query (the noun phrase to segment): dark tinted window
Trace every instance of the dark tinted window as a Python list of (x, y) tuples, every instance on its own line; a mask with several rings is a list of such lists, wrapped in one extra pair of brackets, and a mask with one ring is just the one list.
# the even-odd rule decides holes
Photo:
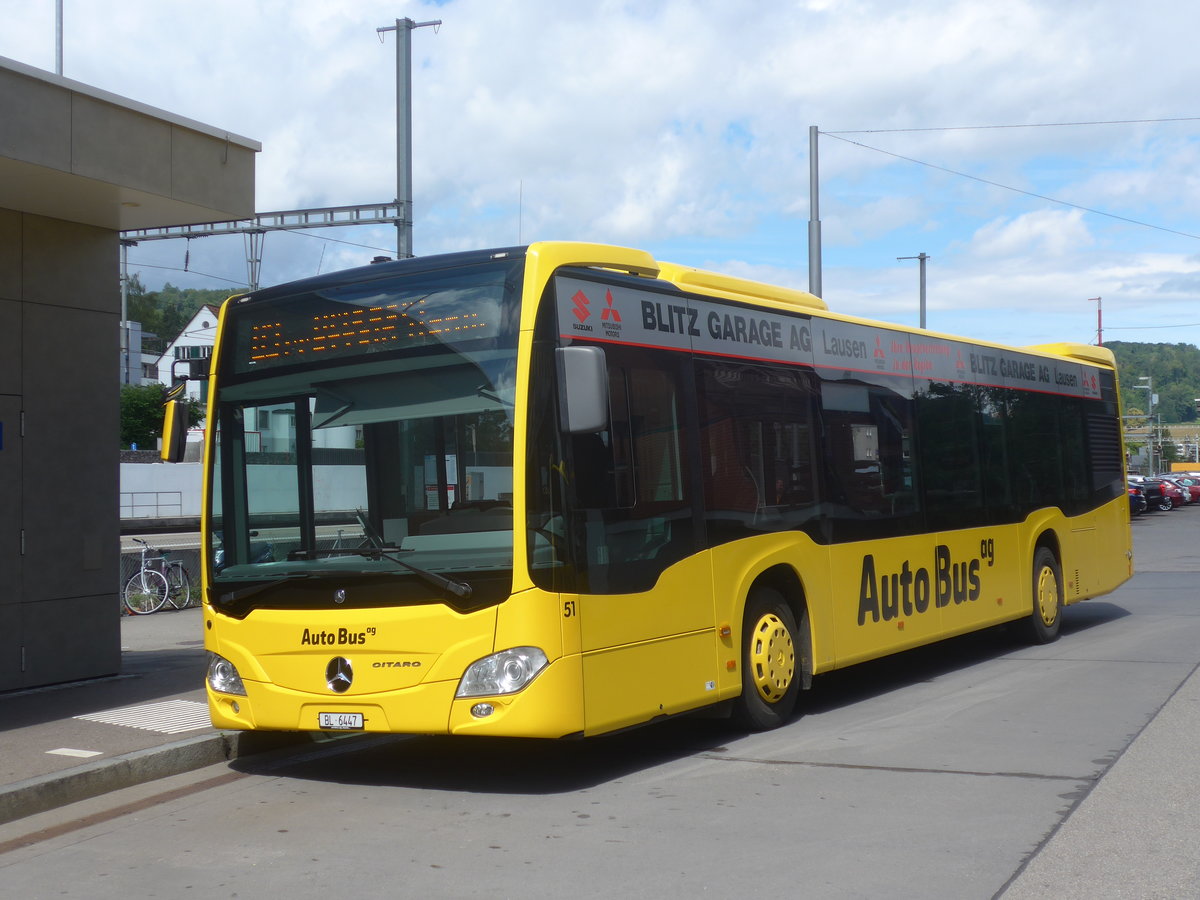
[(923, 526), (918, 507), (917, 476), (914, 465), (914, 409), (911, 378), (895, 376), (846, 373), (836, 380), (822, 375), (820, 424), (821, 454), (825, 472), (821, 505), (827, 537), (836, 542), (861, 540), (920, 531)]
[(624, 593), (649, 590), (665, 568), (696, 550), (683, 375), (686, 358), (664, 351), (631, 350), (606, 346), (610, 395), (610, 428), (603, 433), (571, 436), (567, 478), (575, 499), (572, 528), (577, 544), (580, 589), (596, 593)]
[(703, 361), (697, 363), (700, 418), (701, 475), (704, 491), (708, 543), (720, 543), (750, 534), (812, 526), (817, 515), (818, 475), (812, 419), (814, 391), (812, 374), (800, 369)]

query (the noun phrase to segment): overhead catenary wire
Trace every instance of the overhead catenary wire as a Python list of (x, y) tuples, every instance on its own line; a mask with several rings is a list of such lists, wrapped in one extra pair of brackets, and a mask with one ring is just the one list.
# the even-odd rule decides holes
[[(823, 131), (819, 132), (847, 143), (901, 160), (1026, 196), (1134, 225), (1192, 239), (1200, 239), (1198, 235), (1093, 208), (1015, 187), (886, 150), (843, 137), (854, 134), (917, 133), (1030, 128), (1104, 126), (1200, 122), (1200, 117), (1165, 117), (1148, 119), (1101, 120), (1070, 122), (1030, 123), (874, 129)], [(1110, 330), (1152, 330), (1200, 327), (1200, 323), (1178, 323), (1176, 324), (1132, 326), (1109, 326)]]
[(1106, 120), (1074, 122), (996, 124), (986, 125), (923, 127), (822, 131), (820, 133), (830, 135), (927, 132), (1035, 128), (1070, 127), (1145, 124), (1162, 124), (1180, 122), (1193, 122), (1200, 121), (1200, 117), (1173, 117), (1169, 118), (1118, 120)]
[[(180, 272), (211, 278), (232, 284), (242, 288), (248, 287), (244, 280), (238, 280), (199, 271), (189, 267), (189, 260), (185, 253), (185, 264), (183, 268), (176, 266), (136, 262), (131, 260), (130, 267), (139, 269), (150, 268)], [(305, 231), (280, 230), (284, 233), (319, 240), (327, 243), (332, 242), (390, 254), (394, 252), (394, 248), (388, 248), (330, 237)], [(322, 261), (324, 254), (324, 246), (322, 252)]]
[(177, 266), (172, 266), (144, 263), (130, 263), (131, 268), (140, 268), (138, 269), (150, 268), (180, 272), (185, 272), (188, 274), (197, 275), (222, 281), (244, 288), (246, 287), (245, 282), (221, 276), (192, 269), (185, 270)]
[(1011, 186), (995, 181), (955, 170), (936, 164), (906, 156), (843, 137), (837, 133), (821, 131), (821, 133), (841, 141), (898, 159), (1005, 190), (1119, 221), (1138, 226), (1148, 228), (1183, 237), (1200, 240), (1200, 235), (1185, 232), (1138, 220)]

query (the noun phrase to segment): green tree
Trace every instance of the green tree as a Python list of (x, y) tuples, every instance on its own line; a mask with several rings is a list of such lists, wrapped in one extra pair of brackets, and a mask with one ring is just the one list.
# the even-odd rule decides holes
[(1200, 397), (1200, 349), (1191, 344), (1114, 342), (1106, 342), (1105, 347), (1113, 352), (1116, 358), (1121, 388), (1123, 406), (1127, 412), (1134, 407), (1146, 408), (1147, 404), (1147, 391), (1137, 386), (1151, 384), (1159, 400), (1153, 411), (1165, 423), (1187, 423), (1197, 421), (1196, 397)]
[[(163, 419), (163, 404), (167, 390), (163, 385), (155, 383), (140, 385), (125, 385), (121, 387), (120, 404), (120, 439), (122, 448), (129, 448), (135, 444), (141, 449), (154, 449), (162, 433)], [(204, 420), (204, 409), (198, 401), (188, 400), (189, 422), (192, 426)]]
[(160, 291), (148, 291), (142, 283), (138, 274), (131, 275), (126, 287), (128, 320), (141, 323), (144, 331), (154, 334), (165, 344), (177, 338), (198, 310), (207, 304), (218, 308), (233, 291), (223, 289), (180, 288), (166, 282)]
[(162, 314), (158, 307), (157, 295), (148, 291), (142, 283), (139, 276), (135, 273), (128, 280), (126, 285), (127, 305), (127, 320), (141, 323), (144, 332), (158, 334), (162, 324)]
[(213, 289), (179, 288), (167, 282), (161, 290), (155, 294), (155, 302), (161, 313), (161, 336), (168, 341), (174, 340), (183, 330), (198, 310), (207, 304), (218, 308), (233, 291), (222, 289)]

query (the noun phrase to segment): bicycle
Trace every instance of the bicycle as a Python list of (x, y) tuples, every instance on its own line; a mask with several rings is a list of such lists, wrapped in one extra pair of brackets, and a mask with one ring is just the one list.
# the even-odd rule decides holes
[(149, 614), (160, 610), (168, 603), (177, 610), (191, 605), (191, 581), (189, 573), (178, 560), (168, 560), (168, 550), (154, 550), (144, 541), (134, 538), (135, 542), (142, 545), (140, 568), (126, 582), (123, 593), (123, 602), (131, 614)]

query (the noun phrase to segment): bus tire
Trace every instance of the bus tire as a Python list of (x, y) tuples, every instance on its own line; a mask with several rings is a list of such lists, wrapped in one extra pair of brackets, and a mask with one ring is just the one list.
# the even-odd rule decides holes
[(752, 590), (745, 606), (742, 634), (742, 692), (735, 702), (734, 719), (740, 726), (752, 731), (763, 731), (778, 727), (788, 720), (795, 707), (802, 679), (800, 644), (794, 615), (781, 593), (774, 588), (761, 586)]
[(1032, 643), (1043, 644), (1055, 641), (1059, 635), (1063, 602), (1062, 577), (1060, 564), (1052, 550), (1040, 545), (1035, 553), (1032, 573), (1033, 585), (1033, 608), (1027, 623), (1026, 634)]

